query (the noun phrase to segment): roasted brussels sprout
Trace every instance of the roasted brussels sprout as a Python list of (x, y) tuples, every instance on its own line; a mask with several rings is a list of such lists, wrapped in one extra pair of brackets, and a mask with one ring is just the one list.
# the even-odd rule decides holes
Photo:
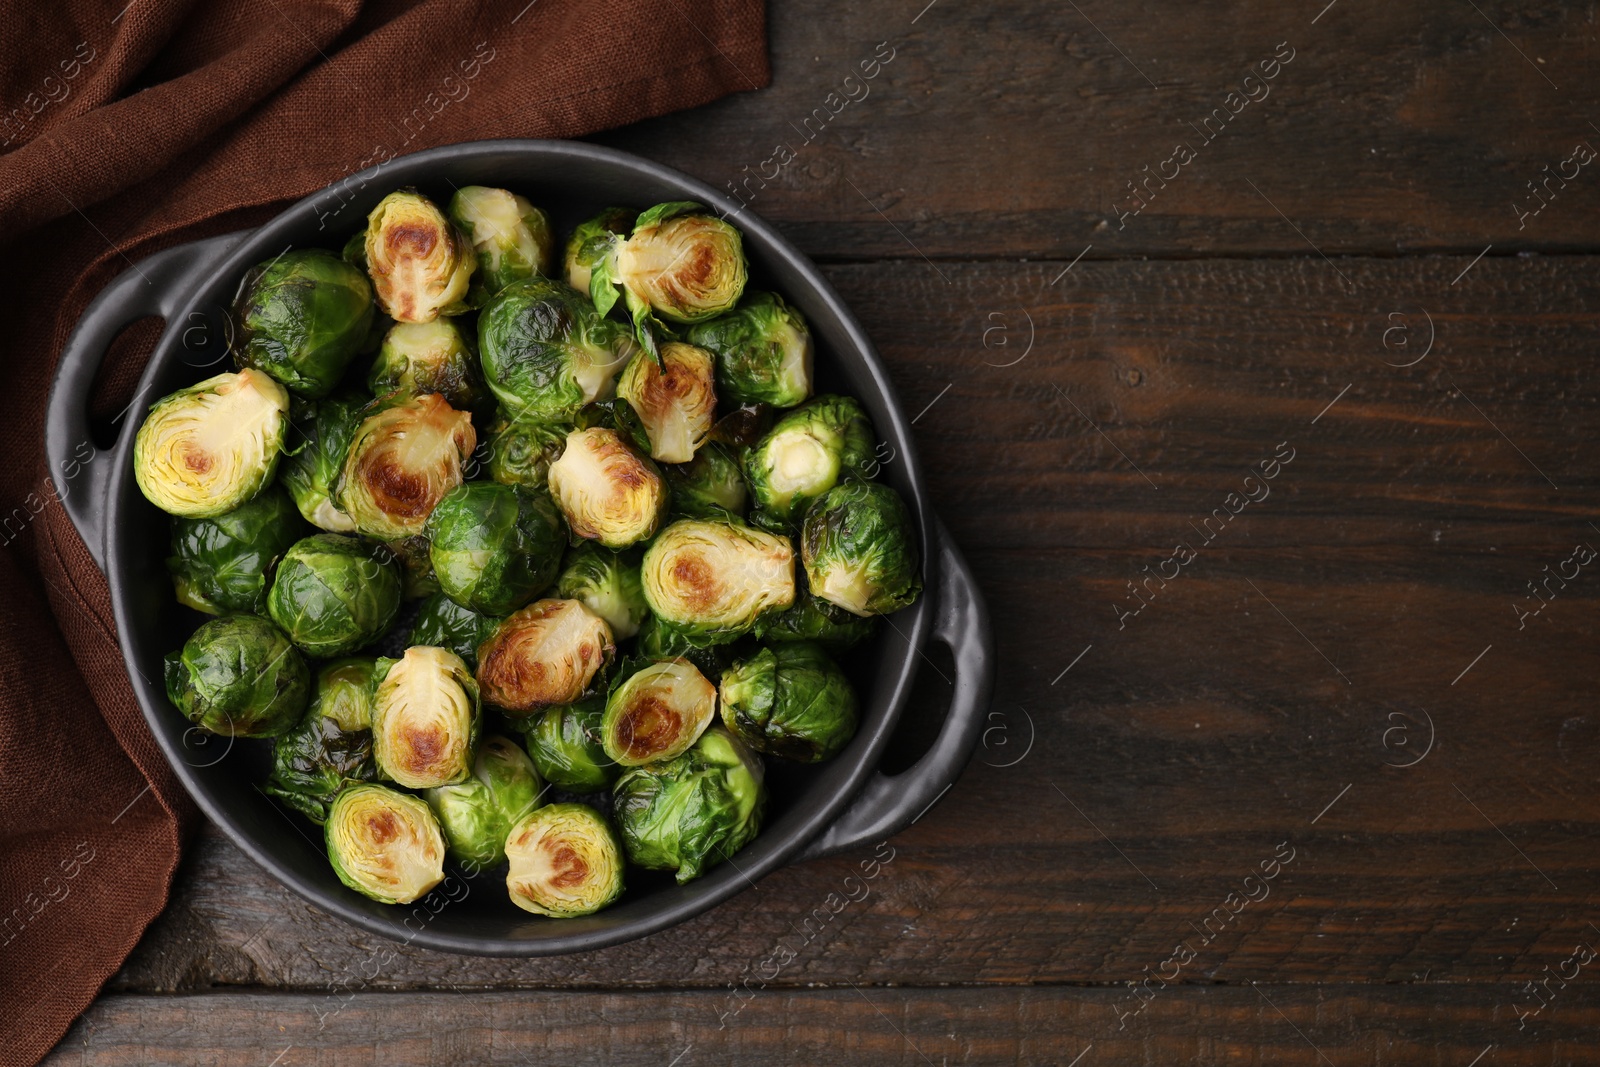
[(224, 373), (168, 395), (153, 405), (136, 435), (134, 447), (135, 479), (146, 499), (163, 510), (182, 517), (209, 518), (228, 513), (251, 498), (272, 481), (284, 443), (289, 399), (284, 387), (262, 371), (247, 368), (236, 373)]
[(663, 622), (653, 614), (646, 617), (639, 631), (636, 651), (639, 656), (653, 660), (684, 658), (689, 660), (708, 678), (719, 678), (721, 674), (735, 660), (738, 649), (735, 643), (706, 644), (706, 638), (685, 636), (680, 630)]
[(795, 602), (785, 611), (765, 614), (758, 620), (752, 634), (763, 643), (812, 641), (833, 652), (841, 652), (857, 645), (875, 632), (875, 618), (857, 616), (804, 590), (797, 590)]
[(304, 659), (285, 636), (267, 620), (253, 615), (232, 615), (212, 620), (199, 627), (181, 649), (167, 654), (164, 664), (165, 690), (170, 701), (194, 724), (215, 735), (253, 738), (276, 737), (288, 731), (300, 720), (307, 706), (310, 688), (309, 672)]
[(478, 272), (472, 286), (472, 302), (479, 306), (510, 283), (538, 276), (551, 276), (555, 269), (555, 237), (548, 215), (523, 197), (502, 189), (479, 186), (468, 186), (457, 189), (448, 206), (449, 217), (471, 243), (477, 258)]
[(355, 431), (335, 490), (335, 499), (361, 533), (379, 540), (392, 541), (420, 534), (435, 505), (450, 490), (463, 482), (463, 467), (475, 448), (476, 437), (469, 414), (452, 408), (440, 395), (428, 394), (388, 407), (364, 419)]
[(557, 919), (592, 914), (616, 900), (623, 891), (623, 857), (615, 833), (602, 815), (582, 803), (559, 803), (540, 808), (516, 823), (504, 845), (510, 862), (507, 885), (512, 903), (527, 911)]
[(510, 284), (487, 302), (479, 317), (478, 330), (482, 366), (488, 385), (511, 419), (570, 420), (585, 405), (609, 396), (615, 377), (635, 350), (622, 324), (600, 317), (582, 296), (559, 282), (537, 278)]
[(569, 704), (579, 699), (614, 650), (613, 635), (607, 623), (578, 600), (545, 599), (534, 602), (502, 620), (480, 647), (477, 674), (484, 700), (502, 709), (511, 718), (523, 717), (550, 705)]
[(274, 742), (272, 771), (262, 789), (319, 825), (325, 822), (329, 805), (348, 782), (370, 781), (376, 777), (376, 766), (372, 757), (371, 717), (372, 677), (376, 661), (370, 658), (353, 658), (330, 663), (317, 674), (314, 697), (300, 724)]
[(661, 345), (655, 359), (643, 351), (634, 356), (617, 381), (617, 393), (634, 409), (649, 438), (651, 458), (668, 463), (688, 463), (712, 429), (717, 398), (712, 379), (713, 366), (710, 354), (703, 349), (676, 341)]
[(646, 600), (656, 617), (698, 644), (714, 644), (732, 640), (749, 631), (763, 611), (787, 609), (795, 597), (793, 550), (788, 539), (731, 522), (687, 519), (677, 521), (663, 531), (646, 552), (641, 572)]
[(387, 630), (399, 610), (403, 580), (389, 552), (353, 536), (321, 532), (293, 544), (278, 565), (267, 600), (269, 616), (303, 652), (318, 658), (342, 657), (370, 643)]
[(596, 216), (578, 225), (570, 237), (565, 249), (564, 266), (567, 281), (575, 289), (585, 294), (590, 294), (592, 270), (613, 255), (619, 236), (626, 235), (631, 226), (634, 214), (622, 208), (609, 208)]
[(315, 399), (328, 395), (338, 383), (366, 339), (374, 313), (372, 289), (364, 273), (333, 254), (319, 249), (291, 250), (246, 272), (233, 308), (236, 323), (235, 354), (237, 366), (259, 368), (297, 394)]
[(688, 463), (664, 466), (663, 472), (670, 490), (671, 510), (674, 515), (693, 518), (743, 517), (746, 508), (747, 492), (740, 460), (732, 447), (717, 441), (708, 441), (697, 449), (694, 458)]
[(469, 775), (481, 720), (478, 685), (462, 659), (444, 648), (412, 645), (401, 659), (378, 658), (374, 676), (373, 724), (374, 754), (379, 769), (386, 778), (408, 788), (430, 788), (462, 781)]
[(369, 399), (353, 392), (328, 397), (303, 410), (296, 409), (291, 432), (289, 453), (284, 460), (281, 480), (292, 496), (301, 515), (310, 523), (329, 532), (347, 533), (356, 531), (354, 521), (337, 506), (331, 495), (348, 453), (350, 442)]
[(649, 664), (631, 675), (613, 689), (607, 700), (602, 727), (602, 741), (606, 754), (617, 764), (626, 768), (675, 757), (687, 750), (713, 720), (716, 710), (717, 690), (690, 661), (683, 658)]
[(469, 310), (465, 300), (476, 259), (469, 241), (430, 200), (412, 190), (401, 190), (384, 197), (368, 216), (365, 246), (367, 267), (380, 308), (398, 322), (427, 323), (442, 315), (454, 315)]
[(376, 784), (357, 784), (346, 787), (331, 804), (324, 830), (328, 857), (337, 877), (348, 887), (382, 903), (404, 904), (414, 902), (443, 880), (444, 841), (434, 813), (423, 800)]
[(792, 408), (808, 399), (812, 391), (813, 343), (805, 319), (775, 293), (751, 293), (736, 309), (690, 328), (685, 339), (712, 353), (716, 360), (715, 380), (718, 397), (725, 402), (767, 404), (777, 408)]
[(758, 444), (745, 455), (745, 470), (757, 510), (757, 521), (766, 518), (777, 527), (799, 517), (805, 505), (834, 486), (846, 471), (865, 472), (874, 458), (874, 435), (865, 413), (854, 399), (842, 396), (822, 396), (781, 418)]
[(462, 658), (469, 665), (476, 664), (477, 646), (492, 633), (498, 620), (480, 614), (458, 604), (441, 591), (427, 597), (423, 602), (407, 643), (411, 645), (426, 645), (446, 648)]
[(623, 548), (650, 537), (659, 527), (667, 506), (666, 484), (655, 465), (632, 450), (617, 432), (599, 425), (570, 433), (561, 456), (548, 467), (549, 489), (575, 537), (595, 540), (609, 548)]
[(398, 565), (402, 576), (402, 594), (404, 599), (421, 599), (439, 592), (441, 588), (433, 571), (430, 553), (431, 547), (426, 537), (421, 534), (384, 543), (383, 547)]
[(877, 483), (849, 480), (826, 492), (806, 513), (801, 538), (802, 561), (809, 585), (814, 594), (859, 616), (887, 614), (913, 604), (922, 587), (916, 537), (909, 511), (895, 490)]
[(622, 771), (605, 753), (601, 738), (605, 704), (604, 697), (595, 696), (573, 704), (548, 707), (522, 723), (529, 756), (543, 779), (554, 787), (573, 793), (592, 793), (609, 787)]
[(368, 377), (368, 386), (375, 396), (393, 399), (403, 399), (430, 394), (440, 394), (454, 408), (467, 411), (482, 405), (488, 397), (473, 347), (451, 319), (442, 318), (426, 323), (398, 322), (387, 331)]
[(434, 509), (424, 530), (431, 544), (432, 567), (443, 592), (463, 606), (486, 615), (505, 615), (526, 603), (556, 580), (566, 539), (560, 515), (547, 494), (530, 492), (493, 482), (472, 482), (457, 487), (445, 495)]
[(544, 788), (528, 756), (513, 741), (501, 736), (486, 736), (479, 745), (473, 763), (472, 775), (462, 782), (426, 790), (424, 796), (440, 822), (451, 857), (473, 873), (504, 861), (507, 836), (515, 825), (538, 805)]
[(766, 804), (762, 765), (743, 743), (719, 726), (709, 727), (691, 749), (674, 759), (632, 768), (614, 785), (614, 813), (628, 858), (640, 867), (675, 871), (680, 885), (700, 876), (706, 868), (733, 855), (756, 835)]
[(858, 722), (857, 697), (844, 673), (819, 646), (806, 642), (791, 642), (764, 648), (723, 673), (719, 690), (721, 722), (755, 751), (807, 763), (823, 761), (840, 751), (855, 734)]
[(643, 596), (638, 554), (620, 553), (586, 541), (568, 554), (566, 565), (557, 581), (556, 596), (580, 601), (606, 621), (617, 640), (634, 637), (649, 610)]
[(496, 482), (528, 489), (543, 489), (548, 485), (548, 467), (563, 451), (572, 426), (564, 423), (554, 423), (528, 418), (510, 420), (502, 417), (493, 424), (487, 447), (487, 463), (489, 476)]
[(271, 486), (231, 511), (212, 519), (176, 518), (172, 524), (171, 556), (166, 560), (179, 603), (209, 614), (264, 611), (267, 586), (266, 574), (274, 561), (305, 533), (305, 524), (286, 493)]
[(746, 285), (747, 270), (740, 231), (692, 202), (674, 202), (655, 205), (638, 216), (629, 238), (618, 242), (612, 254), (593, 265), (590, 282), (591, 296), (602, 315), (609, 310), (617, 297), (611, 283), (620, 286), (640, 344), (654, 354), (657, 316), (676, 323), (693, 324), (713, 317), (735, 306)]

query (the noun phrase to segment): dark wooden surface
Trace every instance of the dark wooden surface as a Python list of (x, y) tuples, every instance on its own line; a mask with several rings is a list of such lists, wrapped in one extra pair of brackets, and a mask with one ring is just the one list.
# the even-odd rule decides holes
[[(990, 730), (965, 777), (919, 824), (892, 840), (893, 862), (809, 944), (793, 932), (868, 852), (792, 867), (683, 927), (604, 952), (541, 961), (489, 960), (400, 948), (341, 924), (276, 885), (213, 829), (196, 841), (167, 912), (49, 1062), (282, 1064), (451, 1063), (771, 1064), (1540, 1064), (1600, 1062), (1600, 965), (1577, 946), (1600, 948), (1597, 666), (1600, 558), (1581, 568), (1536, 616), (1529, 588), (1600, 537), (1596, 344), (1600, 307), (1600, 167), (1591, 164), (1520, 230), (1513, 206), (1581, 140), (1600, 147), (1595, 9), (1551, 4), (1061, 5), (824, 5), (808, 0), (773, 8), (774, 87), (601, 137), (723, 185), (792, 143), (798, 158), (750, 204), (821, 260), (882, 351), (916, 431), (934, 502), (974, 566), (996, 621), (1000, 664)], [(1126, 187), (1285, 40), (1296, 56), (1141, 214), (1118, 228)], [(810, 145), (791, 129), (885, 39), (895, 57)], [(1140, 610), (1126, 584), (1158, 570), (1181, 540), (1198, 551)], [(901, 754), (937, 724), (944, 684), (929, 670)], [(1209, 543), (1197, 526), (1261, 487), (1259, 461), (1294, 454)], [(1245, 877), (1292, 853), (1266, 884)]]

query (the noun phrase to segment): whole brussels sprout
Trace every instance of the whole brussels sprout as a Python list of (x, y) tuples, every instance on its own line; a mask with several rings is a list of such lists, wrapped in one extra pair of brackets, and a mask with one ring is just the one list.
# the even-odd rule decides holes
[(303, 716), (309, 696), (310, 682), (307, 664), (288, 639), (267, 620), (253, 615), (232, 615), (212, 620), (199, 627), (180, 650), (169, 653), (164, 660), (164, 681), (168, 698), (192, 723), (213, 734), (250, 738), (276, 737), (290, 730)]
[(592, 269), (613, 255), (618, 236), (627, 235), (635, 215), (626, 209), (613, 207), (578, 225), (570, 237), (565, 249), (564, 266), (566, 278), (571, 287), (585, 294), (590, 294)]
[(679, 517), (702, 518), (744, 517), (747, 500), (747, 491), (740, 458), (733, 448), (721, 442), (713, 440), (700, 445), (690, 463), (666, 465), (662, 470), (669, 487), (672, 513)]
[(470, 415), (452, 408), (440, 395), (430, 394), (397, 403), (365, 418), (354, 432), (335, 491), (335, 500), (361, 533), (379, 540), (392, 541), (421, 534), (427, 519), (440, 499), (464, 480), (463, 469), (477, 442)]
[(589, 541), (579, 545), (568, 554), (565, 567), (557, 581), (555, 593), (558, 598), (578, 600), (606, 621), (617, 639), (627, 639), (635, 635), (648, 612), (642, 589), (638, 554), (613, 552)]
[(211, 519), (176, 518), (172, 524), (171, 556), (166, 561), (180, 604), (211, 614), (264, 611), (267, 586), (266, 574), (274, 561), (305, 533), (305, 524), (285, 491), (271, 486), (232, 511)]
[(374, 754), (379, 769), (387, 779), (409, 788), (422, 789), (462, 782), (470, 772), (481, 721), (478, 684), (460, 657), (441, 647), (411, 646), (399, 660), (379, 658), (374, 673), (373, 728)]
[(480, 646), (477, 676), (485, 700), (499, 708), (510, 718), (521, 718), (550, 705), (570, 704), (581, 697), (615, 648), (609, 624), (577, 600), (544, 599), (535, 602), (506, 617)]
[(601, 738), (605, 704), (604, 697), (594, 696), (573, 704), (549, 707), (523, 722), (524, 736), (530, 758), (543, 779), (553, 786), (571, 793), (593, 793), (610, 787), (622, 770), (605, 753)]
[(494, 482), (472, 482), (457, 487), (443, 497), (427, 521), (426, 534), (430, 541), (433, 569), (443, 592), (463, 606), (486, 615), (502, 616), (523, 605), (550, 585), (557, 575), (566, 539), (560, 515), (547, 495), (528, 492)]
[(680, 885), (699, 877), (707, 867), (730, 857), (756, 836), (765, 808), (766, 798), (761, 761), (741, 742), (718, 725), (708, 728), (691, 749), (679, 757), (630, 769), (615, 783), (613, 811), (629, 861), (648, 869), (676, 870), (676, 879)]
[(550, 465), (548, 473), (550, 491), (575, 537), (594, 540), (610, 548), (624, 548), (653, 536), (666, 512), (668, 500), (665, 481), (653, 463), (632, 450), (617, 432), (600, 425), (569, 433), (562, 455)]
[(705, 638), (687, 636), (675, 627), (664, 623), (653, 614), (647, 616), (639, 631), (636, 651), (639, 656), (653, 660), (684, 658), (689, 660), (708, 678), (718, 678), (725, 669), (731, 665), (738, 650), (735, 643), (705, 644)]
[(439, 393), (454, 409), (469, 410), (482, 405), (488, 396), (473, 347), (451, 319), (440, 318), (427, 323), (397, 323), (387, 331), (368, 377), (368, 385), (374, 396), (401, 399)]
[(454, 315), (469, 310), (465, 300), (476, 261), (470, 242), (429, 199), (412, 190), (399, 190), (383, 198), (369, 214), (365, 245), (367, 267), (380, 308), (398, 322), (427, 323), (442, 315)]
[(278, 565), (267, 600), (269, 616), (304, 653), (321, 658), (344, 656), (372, 642), (386, 631), (398, 612), (402, 590), (401, 576), (389, 553), (360, 539), (342, 534), (320, 533), (293, 544)]
[(555, 269), (555, 236), (548, 215), (525, 198), (502, 189), (479, 186), (468, 186), (457, 189), (448, 206), (448, 216), (471, 243), (477, 257), (478, 273), (472, 287), (471, 302), (478, 306), (509, 284), (536, 276), (551, 276)]
[(631, 767), (682, 755), (698, 738), (715, 717), (717, 690), (690, 661), (681, 658), (649, 664), (631, 675), (614, 688), (608, 697), (602, 725), (602, 742), (607, 756), (620, 766)]
[(857, 616), (806, 591), (798, 591), (795, 602), (785, 611), (765, 614), (758, 620), (752, 634), (763, 643), (776, 643), (800, 641), (812, 641), (834, 652), (842, 652), (862, 642), (875, 632), (875, 618)]
[(532, 490), (543, 489), (548, 485), (548, 467), (564, 450), (567, 437), (573, 428), (570, 424), (525, 418), (512, 420), (501, 417), (492, 425), (487, 446), (487, 463), (489, 476), (496, 482)]
[(488, 301), (479, 315), (478, 330), (481, 363), (489, 387), (513, 420), (569, 421), (586, 405), (609, 395), (616, 375), (635, 350), (622, 324), (600, 317), (580, 294), (550, 279), (536, 278), (508, 285)]
[(372, 658), (351, 658), (328, 664), (317, 675), (313, 699), (299, 725), (273, 743), (273, 769), (262, 789), (319, 825), (326, 821), (329, 805), (348, 783), (373, 780), (378, 772), (372, 757), (371, 714), (372, 680), (375, 662)]
[(406, 599), (418, 599), (427, 597), (439, 592), (440, 587), (433, 570), (430, 552), (431, 547), (426, 537), (421, 534), (384, 543), (383, 547), (399, 566), (402, 579), (402, 596)]
[(874, 441), (871, 425), (858, 402), (847, 396), (822, 396), (781, 418), (758, 444), (745, 455), (745, 471), (757, 508), (757, 523), (766, 518), (777, 528), (799, 517), (805, 505), (834, 486), (845, 472), (865, 473), (874, 459)]
[(441, 824), (450, 856), (473, 874), (506, 859), (505, 844), (512, 827), (537, 807), (544, 788), (528, 756), (510, 739), (493, 735), (483, 738), (474, 759), (472, 775), (460, 783), (428, 789), (423, 794)]
[(137, 484), (148, 501), (172, 515), (194, 518), (213, 518), (233, 510), (260, 492), (273, 479), (285, 441), (289, 396), (281, 385), (262, 371), (247, 368), (236, 373), (223, 373), (157, 400), (140, 427), (134, 442), (134, 467)]
[(374, 314), (372, 288), (362, 272), (331, 253), (317, 248), (287, 251), (270, 262), (257, 265), (245, 274), (232, 309), (237, 326), (235, 353), (237, 366), (262, 369), (296, 394), (315, 399), (331, 393), (366, 339)]
[(357, 784), (346, 787), (331, 804), (324, 830), (328, 858), (338, 878), (348, 887), (381, 903), (402, 904), (414, 902), (443, 880), (444, 841), (434, 813), (423, 800), (376, 784)]
[(702, 644), (724, 643), (749, 632), (763, 611), (787, 609), (795, 597), (793, 550), (787, 538), (730, 522), (684, 519), (671, 524), (646, 550), (641, 572), (646, 600), (655, 616), (688, 638)]
[(470, 665), (475, 664), (478, 645), (491, 634), (499, 621), (461, 606), (441, 591), (427, 597), (423, 602), (407, 643), (411, 645), (422, 645), (442, 647), (452, 651)]
[(792, 408), (808, 399), (812, 391), (813, 343), (805, 318), (775, 293), (750, 293), (736, 309), (690, 328), (685, 336), (690, 343), (710, 351), (716, 359), (715, 381), (718, 395), (724, 402), (766, 404), (779, 408)]
[(922, 589), (916, 535), (907, 507), (891, 487), (852, 479), (829, 490), (806, 513), (801, 536), (802, 561), (810, 588), (817, 596), (859, 616), (887, 614), (913, 604)]
[(855, 734), (858, 722), (857, 696), (843, 672), (819, 646), (806, 642), (789, 642), (765, 648), (723, 673), (719, 690), (721, 719), (726, 727), (753, 749), (766, 754), (806, 763), (823, 761), (840, 751)]
[(661, 344), (656, 359), (641, 351), (632, 358), (617, 381), (617, 394), (634, 409), (648, 437), (652, 459), (669, 463), (688, 463), (713, 427), (717, 398), (713, 383), (713, 366), (710, 354), (703, 349), (677, 342)]
[(522, 910), (554, 918), (566, 918), (592, 914), (616, 900), (623, 891), (623, 856), (615, 834), (603, 816), (583, 803), (558, 803), (531, 812), (513, 827), (504, 847), (510, 862), (507, 885), (511, 901)]
[(290, 452), (283, 461), (282, 482), (291, 494), (300, 513), (308, 522), (329, 532), (350, 533), (356, 530), (355, 522), (338, 507), (331, 495), (347, 456), (351, 439), (362, 418), (368, 398), (353, 392), (328, 397), (295, 414)]

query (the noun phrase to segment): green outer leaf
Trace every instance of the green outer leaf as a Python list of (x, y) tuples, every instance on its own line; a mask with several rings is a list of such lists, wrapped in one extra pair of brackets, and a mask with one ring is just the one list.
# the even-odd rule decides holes
[[(377, 771), (373, 761), (370, 725), (370, 677), (376, 661), (369, 659), (344, 659), (324, 667), (317, 676), (316, 693), (300, 724), (274, 742), (272, 770), (262, 789), (319, 825), (326, 821), (328, 807), (348, 782), (374, 781)], [(365, 723), (352, 720), (351, 700), (364, 704)]]
[(472, 776), (460, 783), (424, 790), (422, 794), (438, 818), (451, 856), (472, 874), (505, 861), (505, 844), (510, 828), (538, 806), (543, 787), (532, 761), (514, 742), (497, 734), (483, 737), (475, 755)]
[(499, 619), (475, 612), (458, 604), (441, 591), (429, 595), (423, 602), (407, 644), (443, 647), (459, 656), (470, 666), (476, 665), (477, 646), (490, 635), (498, 624)]
[[(688, 328), (684, 339), (711, 352), (716, 359), (716, 388), (719, 399), (736, 404), (762, 403), (789, 409), (807, 400), (811, 394), (810, 367), (811, 334), (803, 316), (773, 292), (748, 292), (734, 310)], [(799, 343), (806, 353), (798, 374), (790, 355), (790, 346)]]
[(367, 377), (368, 388), (374, 396), (390, 401), (434, 393), (442, 395), (451, 406), (459, 410), (472, 410), (483, 405), (490, 395), (483, 381), (474, 342), (449, 317), (439, 317), (428, 324), (396, 323), (387, 331)]
[(763, 643), (775, 643), (799, 641), (813, 641), (836, 653), (844, 651), (860, 643), (876, 632), (876, 618), (861, 618), (813, 595), (807, 590), (797, 589), (795, 604), (781, 612), (767, 614), (758, 619), (752, 634)]
[(430, 556), (435, 574), (444, 593), (463, 606), (485, 615), (505, 616), (533, 599), (556, 579), (567, 538), (565, 527), (554, 503), (547, 493), (531, 492), (493, 482), (469, 482), (450, 491), (438, 502), (424, 529), (431, 545)]
[(174, 579), (180, 601), (213, 615), (234, 612), (260, 613), (265, 610), (267, 575), (273, 563), (306, 533), (305, 524), (288, 495), (281, 488), (270, 487), (232, 511), (212, 519), (173, 518), (171, 555), (165, 562)]
[(721, 676), (720, 705), (722, 720), (729, 730), (759, 752), (801, 762), (818, 762), (837, 754), (854, 735), (859, 721), (856, 694), (842, 671), (819, 646), (806, 642), (791, 642), (764, 649), (733, 666)]
[(369, 398), (351, 391), (329, 396), (311, 406), (297, 407), (294, 413), (290, 453), (283, 463), (282, 482), (293, 498), (300, 513), (308, 522), (333, 532), (352, 532), (355, 523), (338, 508), (332, 497), (333, 487), (341, 472), (349, 446)]
[(589, 794), (609, 788), (623, 771), (604, 752), (601, 736), (605, 698), (597, 695), (574, 704), (550, 707), (521, 723), (529, 755), (542, 778), (553, 786), (572, 793)]
[(564, 568), (556, 583), (555, 594), (558, 598), (579, 600), (609, 624), (615, 637), (620, 640), (634, 637), (650, 610), (644, 596), (640, 571), (641, 552), (633, 550), (615, 551), (587, 541), (572, 549), (567, 555)]
[(234, 312), (237, 328), (235, 353), (238, 366), (253, 366), (265, 371), (295, 393), (312, 398), (324, 397), (335, 387), (366, 338), (374, 313), (373, 292), (365, 274), (330, 252), (319, 249), (292, 250), (248, 272), (236, 298)]
[(693, 459), (689, 463), (663, 465), (662, 470), (671, 491), (671, 509), (674, 516), (707, 519), (744, 518), (748, 496), (739, 450), (720, 441), (708, 440), (697, 449)]
[[(848, 473), (866, 474), (874, 457), (874, 436), (871, 424), (859, 402), (849, 396), (821, 395), (783, 416), (744, 458), (745, 475), (756, 509), (752, 519), (755, 524), (781, 532), (798, 520), (809, 503), (833, 487)], [(809, 479), (793, 477), (782, 486), (774, 483), (784, 465), (784, 452), (800, 447), (815, 455), (817, 464)]]
[(549, 465), (557, 459), (565, 448), (566, 439), (573, 427), (567, 422), (549, 422), (531, 418), (511, 419), (500, 417), (493, 425), (486, 445), (488, 474), (494, 481), (531, 490), (543, 489), (547, 486)]
[(677, 216), (704, 211), (704, 205), (693, 201), (676, 201), (656, 204), (642, 212), (635, 221), (634, 232)]
[(510, 419), (569, 420), (586, 404), (604, 397), (631, 351), (623, 324), (603, 318), (569, 286), (546, 279), (538, 278), (509, 285), (487, 303), (478, 318), (479, 352), (486, 381)]
[(355, 537), (322, 532), (297, 542), (279, 563), (268, 598), (268, 614), (299, 648), (311, 655), (323, 658), (347, 655), (379, 638), (393, 621), (401, 602), (402, 578), (391, 554)]
[(853, 479), (837, 485), (817, 500), (806, 514), (800, 540), (803, 566), (810, 589), (817, 595), (859, 615), (887, 614), (913, 604), (922, 588), (915, 530), (904, 502), (891, 487)]
[(168, 654), (164, 664), (164, 679), (169, 699), (189, 720), (206, 731), (224, 736), (247, 737), (274, 737), (289, 731), (304, 714), (310, 690), (309, 671), (300, 653), (268, 620), (252, 615), (232, 615), (204, 623), (180, 649)]

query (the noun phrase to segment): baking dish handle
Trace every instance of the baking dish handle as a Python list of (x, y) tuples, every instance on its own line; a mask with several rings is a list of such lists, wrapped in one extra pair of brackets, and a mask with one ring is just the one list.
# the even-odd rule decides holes
[(813, 859), (861, 845), (879, 842), (913, 824), (951, 787), (968, 762), (975, 747), (992, 694), (994, 651), (987, 610), (969, 567), (941, 522), (933, 519), (938, 559), (933, 636), (950, 647), (955, 668), (954, 693), (942, 730), (930, 750), (912, 768), (893, 776), (876, 773), (849, 808), (799, 856), (797, 861)]
[[(116, 277), (88, 305), (62, 351), (47, 407), (45, 446), (55, 493), (101, 571), (105, 571), (104, 544), (105, 495), (113, 473), (110, 452), (96, 447), (89, 428), (88, 405), (99, 369), (110, 344), (129, 323), (151, 315), (168, 319), (167, 332), (184, 325), (171, 321), (194, 284), (210, 274), (216, 263), (246, 236), (246, 230), (176, 246), (148, 257)], [(183, 328), (204, 332), (204, 342), (196, 332), (193, 353), (218, 364), (218, 373), (227, 368), (221, 364), (226, 352), (225, 342), (219, 349), (216, 324), (204, 315), (207, 324), (191, 323)], [(119, 424), (132, 413), (126, 411), (116, 420)]]

